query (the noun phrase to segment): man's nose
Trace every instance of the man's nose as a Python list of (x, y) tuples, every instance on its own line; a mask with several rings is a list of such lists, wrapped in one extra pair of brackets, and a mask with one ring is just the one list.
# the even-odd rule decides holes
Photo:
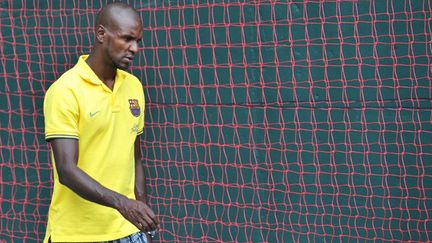
[(138, 42), (134, 40), (134, 42), (133, 40), (130, 46), (130, 51), (134, 53), (134, 54), (138, 52)]

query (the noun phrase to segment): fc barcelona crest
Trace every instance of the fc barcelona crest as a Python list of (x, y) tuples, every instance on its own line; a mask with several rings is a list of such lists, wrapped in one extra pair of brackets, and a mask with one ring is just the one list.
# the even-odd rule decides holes
[(138, 99), (130, 99), (128, 100), (130, 105), (130, 110), (133, 116), (138, 117), (140, 114), (140, 107), (138, 101)]

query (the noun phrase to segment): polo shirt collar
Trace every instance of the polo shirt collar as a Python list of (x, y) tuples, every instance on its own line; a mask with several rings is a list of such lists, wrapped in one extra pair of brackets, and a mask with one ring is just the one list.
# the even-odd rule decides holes
[(89, 55), (81, 55), (79, 58), (77, 63), (76, 66), (82, 79), (90, 83), (92, 83), (98, 85), (102, 84), (103, 83), (95, 73), (86, 62), (86, 58), (87, 59)]
[[(87, 63), (86, 60), (89, 56), (90, 55), (81, 55), (78, 60), (76, 66), (79, 70), (79, 74), (83, 80), (96, 85), (104, 85), (104, 84), (90, 67)], [(118, 71), (120, 70), (116, 70), (116, 72), (115, 83), (114, 88), (119, 87), (121, 84), (122, 78), (121, 72)]]

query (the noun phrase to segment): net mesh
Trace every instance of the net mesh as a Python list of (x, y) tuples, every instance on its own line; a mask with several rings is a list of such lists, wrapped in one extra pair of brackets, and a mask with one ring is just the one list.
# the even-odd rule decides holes
[[(377, 241), (400, 242), (432, 240), (432, 166), (431, 57), (432, 53), (431, 2), (427, 0), (378, 1), (230, 1), (129, 1), (139, 12), (144, 22), (143, 48), (131, 71), (144, 83), (147, 103), (146, 126), (143, 143), (151, 205), (160, 217), (162, 225), (157, 239), (162, 242), (273, 242), (310, 241)], [(73, 66), (79, 55), (90, 51), (93, 38), (92, 27), (96, 14), (107, 1), (9, 1), (0, 2), (0, 69), (0, 188), (1, 242), (40, 242), (44, 234), (52, 186), (52, 175), (48, 148), (44, 140), (42, 103), (45, 91), (64, 71)]]

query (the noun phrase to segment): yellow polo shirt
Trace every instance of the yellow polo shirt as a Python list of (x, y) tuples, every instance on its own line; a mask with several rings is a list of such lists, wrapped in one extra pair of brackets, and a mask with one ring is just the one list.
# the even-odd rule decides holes
[[(79, 146), (78, 167), (104, 186), (130, 198), (135, 198), (134, 190), (135, 176), (134, 143), (137, 136), (143, 132), (144, 120), (144, 97), (142, 84), (136, 77), (118, 68), (113, 91), (109, 89), (97, 76), (85, 61), (88, 56), (84, 55), (79, 58), (78, 62), (74, 67), (63, 74), (47, 91), (44, 103), (45, 129), (45, 136), (47, 140), (55, 138), (70, 138), (79, 140)], [(84, 199), (59, 182), (53, 156), (52, 157), (54, 168), (54, 186), (51, 204), (49, 210), (47, 230), (45, 241), (50, 237), (53, 242), (83, 242), (106, 241), (121, 238), (139, 231), (135, 226), (125, 219), (117, 210), (94, 203)]]

